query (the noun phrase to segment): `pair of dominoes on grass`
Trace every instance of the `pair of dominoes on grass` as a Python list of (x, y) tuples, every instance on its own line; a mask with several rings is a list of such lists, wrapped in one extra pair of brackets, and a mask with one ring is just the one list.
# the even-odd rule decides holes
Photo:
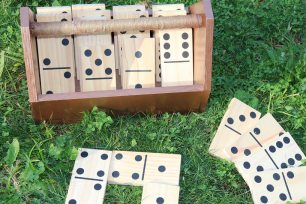
[(81, 148), (83, 149), (80, 149), (74, 166), (66, 200), (67, 204), (103, 203), (105, 193), (107, 184), (129, 185), (138, 186), (143, 186), (143, 190), (141, 204), (173, 204), (178, 203), (179, 195), (179, 182), (181, 159), (181, 155), (171, 154), (149, 153), (141, 152), (111, 151)]
[[(79, 91), (84, 92), (89, 91), (112, 90), (119, 88), (127, 89), (155, 87), (155, 81), (162, 81), (161, 86), (189, 85), (193, 84), (193, 53), (192, 28), (186, 29), (176, 29), (159, 31), (155, 31), (155, 35), (152, 39), (149, 30), (131, 31), (122, 31), (114, 34), (114, 43), (111, 33), (107, 33), (91, 35), (60, 36), (58, 37), (38, 37), (37, 41), (41, 86), (42, 94), (65, 93)], [(38, 7), (36, 16), (37, 22), (54, 22), (100, 20), (120, 19), (145, 18), (149, 17), (149, 12), (146, 10), (144, 5), (136, 5), (114, 6), (112, 16), (110, 10), (106, 10), (104, 4), (86, 4), (82, 5), (77, 5), (58, 7)], [(153, 6), (153, 17), (165, 16), (186, 15), (186, 11), (183, 4), (172, 4), (168, 5), (157, 5)], [(115, 68), (119, 70), (120, 78), (117, 77)], [(116, 84), (120, 84), (117, 79), (121, 80), (121, 87)], [(155, 77), (155, 69), (157, 69), (157, 74)], [(154, 49), (158, 48), (158, 54)], [(80, 88), (77, 88), (79, 80)]]
[(254, 203), (273, 203), (298, 202), (302, 200), (306, 200), (306, 167), (300, 166), (305, 156), (303, 152), (296, 143), (290, 133), (285, 131), (269, 112), (260, 119), (261, 113), (235, 98), (230, 103), (228, 109), (225, 114), (209, 149), (210, 153), (223, 159), (233, 162), (242, 176), (250, 187)]

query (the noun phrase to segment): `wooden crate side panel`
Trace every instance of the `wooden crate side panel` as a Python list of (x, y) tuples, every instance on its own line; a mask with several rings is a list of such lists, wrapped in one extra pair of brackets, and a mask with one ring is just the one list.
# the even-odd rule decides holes
[(29, 97), (29, 101), (32, 102), (36, 102), (38, 99), (38, 95), (41, 95), (40, 80), (38, 66), (37, 49), (35, 37), (31, 36), (29, 25), (30, 27), (30, 22), (34, 22), (34, 15), (32, 11), (28, 8), (23, 6), (20, 10), (21, 31), (24, 54), (24, 58), (26, 71), (27, 82)]
[(195, 84), (202, 84), (204, 88), (200, 110), (203, 112), (207, 104), (211, 89), (212, 69), (212, 59), (213, 39), (213, 35), (214, 19), (210, 0), (203, 0), (195, 4), (190, 7), (191, 14), (204, 14), (203, 18), (205, 23), (203, 27), (199, 28), (194, 28), (194, 43), (194, 59), (194, 78)]
[(183, 93), (174, 93), (151, 95), (125, 96), (117, 97), (109, 97), (85, 99), (64, 100), (56, 101), (51, 101), (37, 102), (31, 104), (33, 116), (37, 122), (48, 121), (52, 123), (71, 123), (76, 122), (82, 119), (82, 112), (87, 111), (91, 111), (94, 106), (96, 106), (105, 111), (113, 115), (117, 115), (139, 113), (139, 112), (155, 114), (166, 112), (180, 112), (184, 113), (194, 111), (199, 111), (199, 107), (201, 102), (202, 92), (187, 92)]

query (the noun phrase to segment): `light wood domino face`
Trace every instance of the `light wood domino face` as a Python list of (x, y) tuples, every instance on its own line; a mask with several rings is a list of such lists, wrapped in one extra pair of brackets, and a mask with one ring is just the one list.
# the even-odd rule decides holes
[(268, 113), (262, 117), (256, 124), (238, 139), (231, 144), (227, 147), (225, 149), (225, 153), (230, 160), (234, 161), (247, 154), (247, 155), (251, 153), (250, 152), (254, 153), (262, 147), (276, 139), (285, 132), (283, 129), (270, 113)]
[(179, 200), (179, 192), (180, 188), (179, 186), (163, 184), (155, 183), (145, 183), (143, 187), (142, 197), (141, 204), (178, 204)]
[(168, 86), (193, 85), (193, 54), (192, 33), (192, 29), (188, 28), (187, 29), (159, 30), (160, 38), (160, 49), (161, 67), (162, 85), (163, 87)]
[(305, 166), (301, 167), (289, 168), (286, 169), (267, 171), (255, 173), (250, 173), (246, 175), (246, 181), (250, 187), (254, 203), (287, 203), (288, 201), (292, 203), (297, 203), (302, 200), (306, 201), (306, 196), (305, 192), (306, 186), (306, 167)]
[(284, 133), (284, 134), (275, 139), (273, 142), (269, 143), (262, 147), (255, 153), (247, 149), (249, 151), (245, 151), (245, 155), (241, 156), (235, 163), (238, 170), (242, 175), (242, 177), (245, 173), (252, 172), (258, 172), (271, 170), (276, 169), (282, 169), (294, 167), (298, 166), (302, 164), (302, 160), (305, 159), (305, 155), (296, 143), (292, 137), (289, 133)]
[(181, 155), (169, 154), (150, 153), (140, 152), (134, 152), (118, 151), (114, 151), (112, 155), (112, 160), (109, 173), (108, 180), (109, 184), (134, 185), (138, 186), (150, 182), (152, 182), (165, 184), (178, 185), (179, 181), (181, 160)]
[(79, 150), (79, 153), (74, 166), (68, 192), (66, 199), (66, 204), (85, 204), (90, 203), (95, 204), (99, 204), (103, 203), (106, 188), (107, 184), (107, 177), (112, 154), (111, 151), (88, 149), (84, 148)]
[(124, 89), (147, 88), (155, 86), (155, 55), (153, 54), (155, 49), (155, 38), (134, 38), (124, 37), (122, 43), (122, 72), (121, 76), (122, 82), (122, 88)]
[(224, 151), (227, 147), (235, 141), (239, 139), (242, 135), (258, 122), (261, 114), (259, 112), (247, 105), (235, 98), (233, 98), (230, 103), (227, 110), (224, 115), (216, 133), (211, 144), (209, 148), (209, 152), (214, 155), (224, 159), (228, 159), (228, 155)]
[(116, 88), (115, 60), (114, 51), (114, 45), (99, 45), (95, 46), (80, 46), (80, 53), (82, 53), (81, 60), (81, 91), (88, 91), (111, 90), (115, 90)]
[[(163, 5), (155, 6), (153, 4), (152, 10), (153, 14), (152, 12), (153, 17), (157, 17), (174, 16), (186, 15), (186, 10), (184, 10), (184, 5), (180, 4), (175, 4), (173, 5)], [(156, 80), (157, 82), (161, 82), (161, 70), (160, 51), (160, 35), (158, 30), (156, 30), (154, 31), (154, 35), (156, 42)]]
[[(69, 35), (64, 37), (37, 37), (37, 44), (39, 60), (40, 76), (42, 94), (65, 93), (71, 92), (75, 92), (75, 70), (73, 48), (73, 39)], [(36, 17), (38, 22), (58, 22), (71, 21), (71, 12), (70, 7), (48, 7), (46, 8), (37, 8), (37, 13)]]

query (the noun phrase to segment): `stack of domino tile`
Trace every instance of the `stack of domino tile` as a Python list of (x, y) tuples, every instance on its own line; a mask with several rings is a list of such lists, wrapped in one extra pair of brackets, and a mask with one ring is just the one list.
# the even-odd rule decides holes
[(261, 113), (235, 98), (231, 101), (226, 111), (215, 136), (210, 146), (209, 151), (212, 155), (234, 163), (237, 169), (248, 185), (250, 189), (254, 203), (281, 203), (306, 201), (306, 166), (301, 166), (305, 156), (303, 152), (288, 131), (287, 133), (269, 112), (260, 119)]

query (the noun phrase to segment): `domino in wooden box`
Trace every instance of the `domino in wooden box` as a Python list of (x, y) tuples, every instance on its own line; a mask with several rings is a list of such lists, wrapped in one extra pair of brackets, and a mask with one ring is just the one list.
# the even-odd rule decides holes
[[(82, 112), (89, 111), (95, 106), (113, 114), (124, 114), (141, 112), (148, 113), (179, 112), (184, 113), (192, 111), (197, 112), (204, 111), (210, 94), (211, 86), (212, 53), (214, 20), (210, 0), (202, 0), (186, 8), (187, 14), (183, 16), (161, 17), (155, 18), (151, 16), (147, 18), (128, 19), (94, 20), (84, 20), (69, 22), (69, 21), (46, 23), (36, 22), (37, 16), (27, 7), (22, 7), (20, 12), (21, 24), (21, 30), (30, 103), (34, 120), (38, 122), (45, 121), (53, 123), (70, 123), (80, 121), (83, 115)], [(175, 29), (178, 28), (192, 28), (192, 49), (189, 55), (193, 55), (193, 83), (189, 85), (179, 85), (163, 87), (156, 83), (154, 87), (135, 89), (122, 89), (121, 80), (116, 81), (116, 89), (101, 90), (81, 91), (80, 86), (80, 80), (76, 80), (75, 91), (68, 91), (64, 93), (55, 92), (52, 94), (46, 94), (46, 90), (42, 89), (39, 58), (40, 53), (37, 49), (37, 43), (36, 38), (47, 37), (51, 37), (62, 38), (66, 36), (93, 35), (98, 35), (112, 32), (117, 33), (121, 31), (144, 31), (167, 29)], [(116, 79), (120, 78), (119, 73), (113, 69), (112, 73), (116, 75)], [(70, 79), (75, 78), (74, 73), (71, 73)], [(103, 50), (106, 45), (102, 45), (99, 49)], [(115, 51), (116, 45), (112, 44)], [(55, 84), (60, 81), (54, 80)], [(48, 13), (40, 15), (50, 15)]]

